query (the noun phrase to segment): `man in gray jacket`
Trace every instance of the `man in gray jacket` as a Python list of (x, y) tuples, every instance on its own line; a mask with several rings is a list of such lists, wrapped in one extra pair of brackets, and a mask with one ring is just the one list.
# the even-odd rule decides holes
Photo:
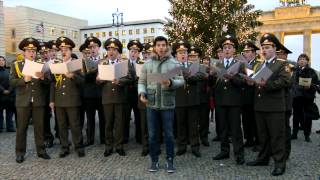
[(159, 123), (162, 123), (165, 134), (167, 161), (166, 167), (168, 173), (172, 173), (176, 170), (173, 165), (174, 149), (173, 124), (174, 119), (175, 97), (175, 89), (176, 89), (184, 84), (184, 80), (181, 72), (173, 77), (166, 80), (162, 80), (160, 83), (153, 81), (151, 82), (149, 77), (157, 73), (164, 74), (180, 66), (173, 58), (168, 49), (168, 40), (164, 37), (160, 36), (155, 38), (153, 45), (155, 53), (144, 65), (142, 69), (138, 84), (138, 93), (142, 102), (146, 103), (147, 107), (147, 119), (149, 138), (149, 143), (150, 155), (152, 162), (149, 171), (154, 172), (158, 171), (159, 167), (159, 159), (160, 145), (158, 142)]

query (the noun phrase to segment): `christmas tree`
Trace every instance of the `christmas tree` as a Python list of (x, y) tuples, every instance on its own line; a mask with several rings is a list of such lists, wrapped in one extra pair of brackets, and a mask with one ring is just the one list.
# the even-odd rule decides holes
[(171, 4), (171, 8), (169, 12), (173, 19), (168, 21), (168, 22), (165, 26), (165, 30), (167, 33), (171, 42), (182, 39), (186, 39), (197, 45), (204, 50), (207, 55), (212, 55), (215, 47), (218, 45), (218, 42), (222, 35), (229, 33), (235, 35), (241, 44), (246, 40), (250, 39), (255, 41), (258, 34), (259, 33), (254, 31), (255, 27), (262, 25), (263, 24), (256, 19), (261, 15), (261, 10), (254, 10), (254, 5), (248, 4), (246, 0), (168, 0)]

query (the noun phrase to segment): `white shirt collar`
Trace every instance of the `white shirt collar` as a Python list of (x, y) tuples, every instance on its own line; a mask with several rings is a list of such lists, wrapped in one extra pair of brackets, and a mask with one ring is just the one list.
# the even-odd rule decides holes
[(271, 63), (271, 62), (276, 56), (276, 55), (271, 58), (267, 60), (264, 61), (270, 63)]

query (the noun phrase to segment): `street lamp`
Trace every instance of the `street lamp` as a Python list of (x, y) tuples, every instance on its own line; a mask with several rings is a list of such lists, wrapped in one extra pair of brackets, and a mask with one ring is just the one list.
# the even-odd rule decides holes
[[(119, 27), (123, 25), (123, 13), (118, 11), (118, 7), (117, 10), (115, 13), (112, 13), (113, 21), (112, 25), (113, 27), (115, 26), (117, 27), (118, 37), (119, 40)], [(119, 24), (119, 15), (121, 17), (121, 21)], [(115, 18), (116, 16), (116, 20), (117, 20), (115, 25)]]

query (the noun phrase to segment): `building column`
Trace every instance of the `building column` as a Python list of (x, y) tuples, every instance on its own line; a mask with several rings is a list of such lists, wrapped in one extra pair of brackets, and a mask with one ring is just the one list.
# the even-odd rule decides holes
[(303, 34), (303, 52), (306, 54), (310, 57), (311, 57), (311, 45), (312, 31), (310, 30), (305, 30)]
[(274, 34), (283, 45), (284, 43), (284, 34), (286, 33), (279, 31), (281, 32), (275, 32)]
[(5, 33), (4, 30), (4, 11), (3, 2), (4, 1), (0, 0), (0, 43), (1, 41), (0, 46), (0, 56), (5, 56), (5, 40), (4, 36), (5, 38), (4, 33)]

